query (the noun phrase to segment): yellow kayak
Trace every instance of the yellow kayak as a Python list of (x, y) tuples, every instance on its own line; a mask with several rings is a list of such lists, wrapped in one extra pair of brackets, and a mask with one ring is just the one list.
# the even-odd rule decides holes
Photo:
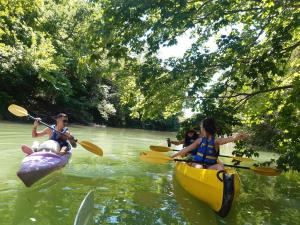
[(184, 189), (198, 199), (207, 204), (216, 212), (219, 216), (224, 217), (229, 213), (231, 207), (234, 200), (238, 195), (240, 187), (240, 179), (238, 173), (233, 169), (226, 169), (227, 172), (208, 169), (203, 169), (195, 168), (185, 163), (181, 162), (177, 162), (176, 165), (175, 175), (177, 180)]

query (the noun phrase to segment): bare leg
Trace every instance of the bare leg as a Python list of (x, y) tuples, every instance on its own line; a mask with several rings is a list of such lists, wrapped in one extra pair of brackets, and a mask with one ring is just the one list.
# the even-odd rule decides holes
[(63, 155), (67, 153), (67, 147), (65, 146), (63, 146), (59, 152), (58, 154)]
[(199, 169), (203, 168), (203, 165), (195, 163), (193, 163), (192, 166), (196, 168), (201, 168)]
[(38, 141), (34, 141), (31, 148), (32, 148), (33, 151), (36, 152), (38, 151), (38, 148), (40, 144)]
[(28, 155), (32, 154), (33, 152), (33, 151), (29, 146), (25, 145), (21, 145), (21, 148), (24, 153)]
[(223, 170), (225, 169), (223, 164), (219, 163), (217, 164), (215, 164), (207, 167), (207, 169), (220, 170), (218, 171)]

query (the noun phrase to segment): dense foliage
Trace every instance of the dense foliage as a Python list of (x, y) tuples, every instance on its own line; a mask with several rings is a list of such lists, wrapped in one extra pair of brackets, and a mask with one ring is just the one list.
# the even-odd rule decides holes
[[(300, 41), (299, 29), (300, 15), (299, 2), (287, 0), (280, 1), (274, 0), (252, 1), (230, 0), (202, 1), (192, 0), (170, 0), (160, 1), (120, 0), (118, 1), (104, 1), (104, 23), (105, 36), (109, 41), (106, 48), (113, 53), (118, 51), (118, 57), (125, 55), (130, 51), (138, 54), (143, 53), (143, 63), (138, 67), (143, 72), (132, 74), (138, 88), (139, 98), (134, 97), (129, 99), (139, 106), (135, 108), (136, 112), (155, 118), (157, 108), (163, 108), (165, 117), (172, 115), (183, 107), (191, 107), (196, 113), (195, 118), (185, 123), (189, 125), (206, 116), (213, 116), (219, 121), (226, 121), (225, 132), (231, 133), (230, 125), (241, 125), (252, 134), (252, 138), (246, 143), (240, 143), (235, 154), (253, 155), (257, 149), (266, 149), (280, 153), (280, 157), (277, 162), (280, 168), (300, 170), (300, 111), (299, 107), (300, 99), (299, 49)], [(195, 41), (182, 58), (174, 58), (161, 62), (155, 58), (160, 47), (174, 45), (180, 35), (189, 33)], [(124, 87), (125, 91), (131, 87)]]
[[(290, 0), (252, 0), (248, 1), (236, 0), (163, 0), (90, 0), (0, 0), (0, 90), (1, 112), (7, 119), (6, 108), (9, 103), (16, 102), (44, 115), (63, 110), (71, 114), (74, 120), (82, 122), (94, 122), (120, 126), (168, 129), (177, 127), (177, 119), (183, 108), (192, 108), (196, 115), (182, 124), (181, 131), (189, 127), (197, 126), (201, 119), (208, 116), (216, 118), (219, 125), (219, 134), (229, 134), (238, 129), (243, 129), (251, 133), (252, 138), (246, 143), (238, 143), (235, 154), (253, 155), (258, 150), (274, 151), (280, 154), (277, 164), (282, 168), (300, 170), (300, 76), (299, 71), (300, 37), (299, 33), (300, 15), (299, 2)], [(174, 46), (181, 35), (190, 35), (192, 44), (182, 57), (162, 60), (157, 56), (161, 46)]]
[(129, 118), (130, 111), (129, 107), (120, 105), (120, 92), (112, 74), (113, 68), (124, 69), (121, 62), (117, 62), (114, 58), (108, 56), (106, 48), (101, 35), (101, 29), (96, 22), (101, 19), (103, 10), (100, 4), (82, 0), (0, 0), (0, 91), (1, 113), (6, 119), (10, 116), (7, 111), (7, 106), (12, 103), (17, 103), (26, 107), (31, 111), (46, 118), (61, 111), (67, 112), (70, 116), (71, 120), (83, 123), (92, 122), (107, 124), (114, 126), (124, 126), (174, 130), (178, 124), (176, 116), (164, 122), (163, 117), (154, 120), (143, 121)]

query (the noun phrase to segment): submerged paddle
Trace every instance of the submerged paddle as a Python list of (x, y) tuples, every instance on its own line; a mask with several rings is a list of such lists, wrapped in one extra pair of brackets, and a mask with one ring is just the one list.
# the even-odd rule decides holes
[[(156, 154), (150, 151), (151, 152), (145, 152), (141, 153), (140, 158), (141, 160), (153, 163), (166, 163), (171, 161), (175, 162), (174, 161), (184, 162), (199, 163), (198, 161), (190, 160), (178, 159), (174, 159), (160, 153)], [(244, 169), (248, 169), (252, 171), (261, 175), (270, 176), (276, 176), (280, 174), (281, 172), (280, 170), (268, 167), (257, 167), (253, 166), (249, 167), (233, 165), (225, 164), (223, 164), (224, 166), (229, 167), (239, 168)]]
[[(177, 151), (181, 151), (179, 150), (171, 149), (171, 148), (163, 146), (156, 146), (150, 145), (150, 149), (153, 151), (160, 152)], [(244, 162), (252, 162), (253, 160), (253, 159), (241, 157), (228, 156), (224, 155), (218, 155), (221, 157), (231, 158), (237, 161)]]
[[(29, 114), (28, 114), (27, 110), (20, 106), (13, 104), (11, 104), (8, 108), (9, 111), (13, 114), (19, 117), (23, 117), (27, 116), (29, 118), (33, 120), (35, 120), (37, 119)], [(103, 152), (101, 148), (94, 144), (90, 142), (86, 141), (79, 141), (76, 139), (75, 141), (79, 144), (84, 148), (89, 151), (97, 155), (102, 156), (103, 154)], [(57, 132), (62, 135), (66, 135), (65, 134), (61, 132), (56, 130), (49, 125), (43, 122), (44, 121), (40, 121), (38, 122), (53, 130), (55, 130), (55, 132)]]

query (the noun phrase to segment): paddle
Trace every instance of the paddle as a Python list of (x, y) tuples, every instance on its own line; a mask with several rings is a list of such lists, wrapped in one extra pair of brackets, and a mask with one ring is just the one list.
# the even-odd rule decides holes
[[(181, 151), (179, 150), (171, 149), (171, 148), (163, 146), (156, 146), (150, 145), (150, 149), (153, 151), (160, 152), (177, 151)], [(221, 157), (231, 158), (237, 161), (244, 162), (252, 162), (253, 160), (253, 159), (241, 157), (228, 156), (224, 155), (218, 155)]]
[[(186, 162), (195, 163), (199, 163), (198, 161), (179, 159), (174, 159), (165, 155), (161, 154), (154, 154), (154, 153), (150, 151), (151, 152), (145, 152), (141, 153), (140, 158), (141, 160), (153, 163), (166, 163), (172, 161)], [(229, 167), (239, 168), (244, 169), (248, 169), (252, 171), (261, 175), (270, 176), (276, 176), (280, 174), (281, 172), (280, 170), (268, 167), (258, 167), (250, 166), (252, 167), (239, 166), (235, 165), (223, 164), (224, 166)]]
[[(8, 108), (9, 111), (13, 114), (19, 117), (23, 117), (26, 116), (31, 119), (34, 120), (36, 120), (37, 119), (29, 114), (28, 114), (27, 110), (20, 106), (13, 104), (11, 104)], [(89, 151), (97, 155), (102, 156), (103, 154), (103, 152), (101, 148), (94, 144), (90, 142), (86, 141), (79, 141), (76, 139), (75, 141), (79, 144), (84, 148)], [(44, 121), (38, 121), (42, 124), (58, 133), (62, 135), (66, 135), (65, 134), (61, 132), (56, 130), (49, 125), (43, 122)]]

